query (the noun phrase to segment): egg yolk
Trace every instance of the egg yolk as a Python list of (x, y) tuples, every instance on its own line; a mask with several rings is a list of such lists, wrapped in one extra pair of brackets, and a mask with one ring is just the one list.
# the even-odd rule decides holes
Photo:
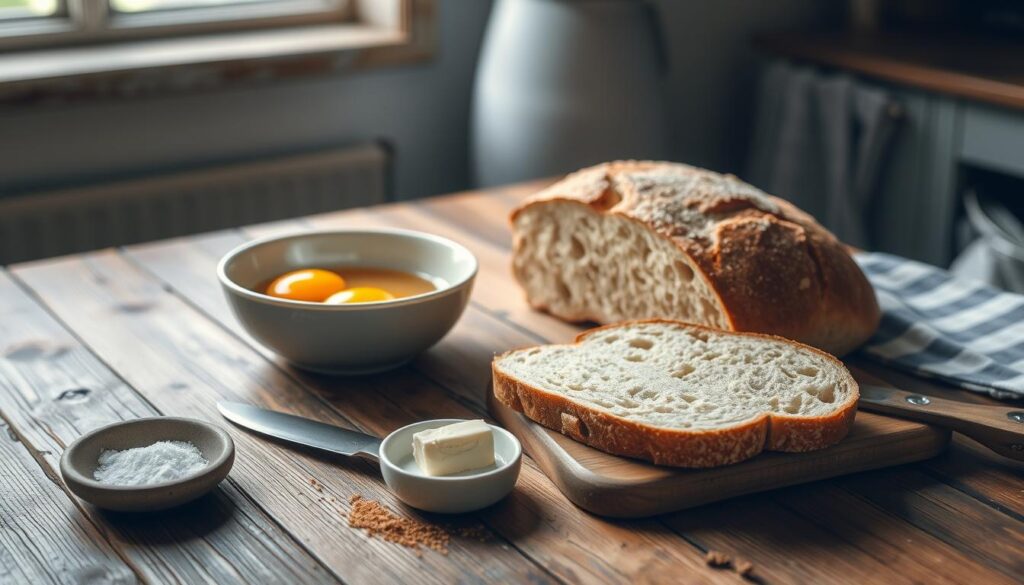
[(341, 276), (333, 272), (320, 269), (304, 269), (287, 273), (277, 278), (268, 286), (266, 294), (274, 297), (292, 300), (312, 302), (322, 302), (332, 295), (345, 288), (346, 284)]
[(394, 295), (382, 289), (373, 287), (356, 287), (338, 292), (329, 297), (325, 302), (329, 304), (344, 304), (374, 302), (385, 301), (395, 299)]

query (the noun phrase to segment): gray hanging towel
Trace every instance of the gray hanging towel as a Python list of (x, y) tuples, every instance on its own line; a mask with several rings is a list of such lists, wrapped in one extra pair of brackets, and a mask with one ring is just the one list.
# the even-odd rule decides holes
[(747, 180), (769, 192), (787, 198), (819, 219), (843, 241), (858, 247), (870, 247), (870, 233), (866, 224), (866, 217), (902, 110), (896, 100), (885, 90), (863, 86), (847, 75), (823, 74), (811, 68), (776, 62), (767, 67), (760, 83), (754, 135), (749, 159)]

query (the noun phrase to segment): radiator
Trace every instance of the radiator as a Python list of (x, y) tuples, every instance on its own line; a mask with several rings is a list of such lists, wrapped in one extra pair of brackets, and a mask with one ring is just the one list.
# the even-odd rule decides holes
[(0, 199), (0, 264), (4, 264), (231, 227), (383, 202), (387, 197), (390, 154), (384, 146), (376, 143), (147, 177), (140, 179)]

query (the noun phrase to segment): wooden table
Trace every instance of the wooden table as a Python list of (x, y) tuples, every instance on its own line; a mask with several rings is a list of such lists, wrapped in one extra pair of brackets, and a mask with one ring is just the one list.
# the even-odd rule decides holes
[[(486, 540), (454, 537), (447, 556), (428, 550), (418, 554), (348, 527), (346, 516), (353, 493), (377, 500), (403, 515), (424, 517), (398, 503), (383, 487), (377, 470), (362, 461), (328, 457), (261, 439), (226, 424), (239, 452), (230, 478), (213, 494), (179, 509), (149, 516), (103, 513), (69, 495), (58, 474), (61, 450), (83, 432), (114, 421), (160, 414), (186, 416), (221, 422), (213, 406), (217, 399), (242, 400), (381, 435), (420, 418), (482, 416), (491, 355), (508, 348), (571, 338), (577, 328), (529, 310), (509, 276), (506, 210), (537, 184), (339, 213), (18, 265), (0, 273), (0, 412), (7, 427), (0, 437), (0, 583), (94, 582), (275, 583), (322, 582), (452, 583), (457, 582), (743, 582), (735, 573), (706, 566), (705, 551), (716, 550), (753, 562), (758, 579), (767, 583), (1012, 583), (1024, 576), (1024, 466), (997, 457), (968, 441), (957, 439), (947, 454), (927, 462), (794, 487), (640, 521), (611, 521), (584, 513), (567, 501), (528, 459), (513, 496), (460, 522), (485, 526)], [(229, 314), (213, 273), (221, 254), (251, 237), (300, 228), (379, 226), (412, 228), (449, 236), (471, 248), (482, 264), (471, 303), (459, 325), (445, 340), (404, 369), (356, 380), (315, 376), (291, 368), (247, 337)], [(875, 369), (875, 374), (921, 391), (980, 402), (984, 398), (932, 386)]]

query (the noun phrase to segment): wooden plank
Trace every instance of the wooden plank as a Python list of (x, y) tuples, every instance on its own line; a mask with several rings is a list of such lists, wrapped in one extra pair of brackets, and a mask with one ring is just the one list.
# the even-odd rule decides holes
[[(493, 352), (517, 343), (531, 343), (530, 338), (472, 306), (453, 332), (440, 344), (414, 362), (417, 369), (454, 390), (470, 404), (479, 406), (482, 402), (489, 377), (489, 358)], [(215, 243), (224, 247), (218, 251), (208, 238), (198, 248), (211, 257), (204, 261), (188, 251), (189, 242), (169, 246), (160, 244), (130, 250), (133, 256), (152, 270), (158, 270), (170, 279), (169, 284), (208, 305), (204, 310), (228, 319), (220, 296), (198, 290), (209, 287), (202, 275), (209, 272), (213, 260), (237, 242), (225, 241), (226, 236), (220, 236)], [(281, 222), (248, 230), (260, 236), (289, 232), (300, 228), (384, 225), (374, 211), (358, 211), (335, 215), (330, 218), (316, 217), (291, 225)], [(802, 565), (793, 566), (784, 560), (789, 553), (785, 538), (759, 544), (761, 553), (756, 558), (778, 566), (772, 574), (783, 576), (790, 581), (808, 581), (822, 574), (823, 569), (808, 570)], [(865, 580), (887, 572), (883, 564), (835, 535), (816, 539), (828, 543), (854, 566), (863, 567), (860, 573), (853, 571), (851, 575), (862, 575)], [(380, 412), (372, 411), (376, 402), (352, 403), (348, 401), (339, 409), (348, 413), (360, 413), (371, 421), (386, 418), (393, 409), (387, 408)], [(421, 388), (407, 398), (424, 405), (413, 414), (421, 418), (432, 416), (435, 397), (425, 395)], [(958, 559), (975, 574), (990, 572), (948, 547), (940, 547), (944, 554)], [(549, 488), (535, 493), (560, 501), (564, 507), (564, 497)], [(904, 530), (891, 532), (898, 538), (912, 538), (918, 532), (903, 525)], [(325, 388), (329, 396), (360, 397), (363, 392), (340, 392)], [(788, 519), (780, 527), (789, 526), (803, 521), (791, 512), (781, 512)], [(498, 523), (516, 522), (523, 514), (508, 514)], [(665, 531), (664, 527), (654, 523), (645, 523), (645, 530)], [(728, 533), (720, 535), (725, 542), (744, 533), (738, 529), (736, 534)], [(194, 271), (191, 277), (183, 273), (183, 265)], [(673, 525), (688, 540), (692, 536)], [(725, 516), (736, 514), (726, 507)], [(587, 547), (593, 549), (597, 544), (588, 542)], [(636, 530), (636, 523), (629, 523), (631, 529)], [(775, 507), (769, 500), (762, 504)], [(226, 326), (237, 327), (232, 321)], [(530, 554), (533, 549), (522, 547)], [(678, 517), (688, 517), (688, 512)]]
[(668, 523), (701, 546), (752, 562), (765, 582), (827, 583), (836, 581), (854, 583), (969, 583), (974, 582), (1011, 583), (1016, 580), (961, 553), (937, 537), (909, 526), (901, 519), (873, 506), (868, 506), (844, 490), (822, 490), (827, 482), (819, 482), (764, 495), (748, 496), (695, 509), (670, 517)]
[[(485, 249), (490, 244), (476, 239), (462, 231), (454, 223), (446, 226), (436, 220), (443, 215), (434, 214), (417, 222), (416, 210), (394, 206), (375, 208), (374, 212), (384, 221), (398, 223), (402, 226), (430, 231), (458, 239), (476, 253)], [(520, 301), (493, 295), (479, 302), (486, 303), (498, 301), (498, 304), (490, 305), (491, 314), (514, 321), (519, 314), (509, 310), (511, 304)], [(546, 337), (550, 335), (563, 336), (563, 328), (559, 325), (549, 331), (547, 325), (552, 319), (542, 316), (530, 318), (529, 330)], [(475, 222), (482, 215), (489, 218), (482, 223), (494, 222), (493, 218), (502, 216), (495, 211), (489, 213), (478, 206), (472, 213)], [(507, 291), (514, 286), (507, 275), (505, 282), (494, 281), (490, 282), (495, 289)], [(477, 348), (486, 347), (483, 343), (462, 343), (460, 347)], [(324, 225), (331, 220), (322, 217), (311, 220), (316, 225)], [(433, 209), (449, 204), (442, 200), (434, 200)], [(904, 531), (911, 535), (919, 532), (904, 526)], [(986, 513), (976, 501), (972, 505), (979, 509), (978, 514)], [(964, 561), (970, 563), (969, 555), (957, 554)], [(462, 363), (472, 363), (472, 359), (463, 355)], [(455, 202), (450, 205), (461, 205), (463, 202)], [(458, 215), (449, 213), (449, 217), (458, 217)]]
[[(303, 223), (307, 226), (324, 227), (333, 227), (337, 225), (353, 225), (366, 226), (370, 224), (384, 224), (425, 229), (414, 210), (410, 210), (407, 206), (392, 206), (385, 208), (377, 208), (369, 212), (372, 218), (368, 218), (366, 212), (349, 213), (315, 217)], [(479, 353), (494, 349), (494, 341), (479, 344), (479, 339), (474, 338), (471, 342), (462, 342), (455, 345), (460, 364), (477, 363), (486, 364), (487, 359), (480, 359)], [(887, 538), (903, 538), (909, 540), (920, 540), (929, 536), (920, 530), (901, 522), (895, 522), (895, 529), (891, 526), (887, 528), (883, 536)], [(988, 568), (974, 563), (967, 557), (948, 545), (942, 548), (944, 554), (957, 559), (974, 574), (992, 573)], [(449, 378), (444, 384), (452, 384), (454, 379), (480, 380), (486, 375), (486, 367), (478, 370), (481, 374), (468, 376), (451, 374), (453, 367), (443, 368), (444, 364), (454, 363), (449, 359), (438, 359), (436, 371), (447, 371)], [(491, 309), (487, 314), (477, 315), (482, 318), (497, 315), (507, 316), (508, 299), (495, 294), (483, 296), (487, 300), (498, 303), (506, 303), (483, 307)], [(830, 538), (838, 548), (843, 550), (847, 557), (856, 556), (858, 549), (854, 545), (834, 535)], [(428, 369), (421, 365), (428, 362), (443, 348), (451, 347), (447, 340), (418, 361), (416, 367), (421, 370)], [(467, 241), (466, 234), (450, 229), (446, 235), (453, 236), (477, 251), (478, 242)], [(294, 229), (286, 225), (280, 224), (267, 229), (254, 230), (263, 233)], [(485, 331), (481, 334), (486, 337), (493, 334), (494, 329), (481, 326), (474, 326), (469, 329), (475, 332)], [(784, 547), (779, 547), (773, 551), (775, 563), (786, 557)], [(466, 389), (460, 393), (472, 402), (473, 391), (479, 393), (480, 385), (475, 385), (476, 390)], [(791, 578), (808, 578), (808, 574), (795, 571), (789, 574)], [(444, 228), (444, 225), (428, 220), (430, 231), (436, 231), (435, 227)], [(475, 293), (474, 298), (474, 305), (481, 305), (480, 293)], [(863, 505), (853, 507), (852, 514), (864, 509)], [(461, 323), (452, 336), (458, 335), (464, 328)], [(500, 289), (504, 287), (507, 294), (508, 287), (502, 283), (492, 287)], [(466, 348), (474, 348), (479, 351), (471, 351), (472, 356), (465, 354)], [(467, 320), (476, 313), (472, 308), (467, 314)], [(540, 320), (553, 321), (549, 318), (534, 314)], [(432, 205), (445, 205), (444, 201), (437, 200)], [(995, 579), (1002, 578), (998, 573), (993, 573)], [(481, 210), (477, 209), (474, 219), (479, 216)], [(499, 217), (499, 214), (491, 214), (487, 217)], [(502, 279), (508, 279), (508, 275), (505, 271)], [(875, 566), (870, 561), (863, 566)], [(492, 258), (497, 258), (499, 254), (492, 254)], [(174, 253), (173, 256), (181, 257), (179, 253)], [(570, 330), (575, 329), (570, 326), (564, 326)], [(796, 523), (798, 519), (789, 518)], [(509, 347), (505, 341), (503, 347)], [(496, 270), (491, 274), (498, 275)], [(470, 241), (478, 238), (470, 237)], [(563, 330), (560, 326), (559, 331)]]
[[(484, 521), (521, 551), (540, 562), (559, 577), (570, 581), (587, 580), (635, 581), (659, 573), (684, 571), (710, 582), (735, 582), (736, 575), (707, 568), (699, 554), (662, 526), (653, 522), (611, 522), (579, 513), (527, 459), (514, 496), (481, 514)], [(405, 369), (367, 379), (334, 379), (306, 374), (281, 364), (283, 370), (320, 394), (364, 430), (380, 435), (412, 421), (440, 416), (481, 417), (480, 398), (455, 401), (438, 386)], [(203, 237), (129, 248), (125, 253), (158, 276), (185, 298), (244, 339), (249, 339), (232, 317), (215, 283), (208, 277), (220, 256), (242, 240), (240, 235), (224, 232)], [(262, 235), (294, 230), (297, 226), (278, 222), (252, 230)], [(347, 219), (365, 228), (367, 216), (359, 211), (349, 214)], [(254, 347), (276, 363), (280, 363), (271, 353), (252, 342)], [(448, 369), (460, 369), (462, 365), (448, 364)]]
[(877, 471), (841, 479), (840, 485), (879, 507), (964, 552), (972, 558), (1004, 572), (1009, 577), (1018, 579), (1024, 571), (1024, 555), (1019, 554), (1024, 545), (1024, 525), (1018, 517), (989, 506), (981, 505), (970, 495), (945, 484), (934, 477), (916, 470), (893, 470)]
[(1024, 479), (1024, 464), (998, 455), (987, 448), (967, 438), (955, 435), (950, 448), (941, 456), (922, 466), (923, 470), (951, 486), (1006, 513), (1011, 514), (1019, 520), (1024, 519), (1024, 489), (1021, 484)]
[[(205, 318), (113, 251), (103, 252), (15, 267), (11, 271), (102, 360), (163, 414), (199, 418), (223, 424), (214, 406), (217, 399), (237, 400), (293, 413), (352, 428), (348, 421), (265, 360), (236, 337)], [(378, 469), (362, 461), (325, 456), (263, 440), (229, 425), (238, 453), (232, 475), (240, 489), (345, 582), (392, 582), (408, 580), (412, 574), (425, 583), (448, 583), (462, 580), (551, 581), (550, 575), (495, 537), (485, 542), (463, 538), (453, 538), (447, 557), (429, 552), (419, 558), (407, 549), (373, 538), (349, 527), (345, 518), (350, 496), (358, 493), (415, 516), (420, 516), (400, 504), (383, 486)]]
[[(80, 435), (95, 428), (118, 421), (160, 414), (87, 350), (5, 274), (0, 271), (0, 410), (27, 446), (39, 455), (48, 475), (59, 478), (59, 458), (65, 447)], [(229, 478), (214, 493), (191, 504), (162, 513), (141, 515), (106, 514), (84, 503), (78, 505), (90, 520), (99, 526), (120, 554), (130, 561), (144, 580), (158, 582), (288, 582), (321, 583), (338, 581), (333, 576), (244, 496)]]
[[(835, 492), (826, 492), (811, 484), (792, 489), (792, 496), (778, 502), (781, 506), (785, 506), (819, 525), (824, 526), (904, 575), (932, 574), (930, 581), (961, 583), (982, 580), (986, 582), (1018, 582), (1019, 574), (1006, 562), (991, 562), (991, 558), (974, 554), (958, 543), (952, 542), (935, 532), (907, 519), (902, 513), (904, 509), (862, 504), (869, 500), (859, 489), (851, 489), (853, 485), (877, 475), (877, 480), (870, 483), (874, 486), (885, 486), (889, 477), (898, 478), (916, 475), (894, 468), (841, 478), (835, 483), (840, 489)], [(969, 505), (969, 510), (979, 510), (995, 522), (1005, 523), (994, 510), (985, 507)], [(947, 513), (944, 518), (950, 523), (964, 522), (963, 514)], [(915, 494), (909, 494), (903, 501), (915, 499)], [(966, 565), (963, 552), (968, 552)], [(950, 550), (962, 551), (951, 555)], [(908, 524), (912, 525), (917, 529), (908, 529)]]
[(0, 483), (0, 583), (78, 583), (85, 582), (119, 584), (137, 583), (138, 579), (133, 569), (120, 558), (97, 528), (74, 504), (57, 478), (43, 469), (29, 448), (5, 421), (0, 421), (0, 459), (3, 463), (3, 479)]
[(698, 508), (670, 518), (670, 525), (704, 548), (721, 552), (754, 563), (756, 574), (768, 583), (831, 583), (839, 579), (852, 583), (907, 583), (915, 581), (913, 575), (904, 575), (887, 567), (885, 563), (839, 537), (827, 528), (818, 525), (784, 507), (776, 505), (768, 496), (758, 495), (743, 497)]

